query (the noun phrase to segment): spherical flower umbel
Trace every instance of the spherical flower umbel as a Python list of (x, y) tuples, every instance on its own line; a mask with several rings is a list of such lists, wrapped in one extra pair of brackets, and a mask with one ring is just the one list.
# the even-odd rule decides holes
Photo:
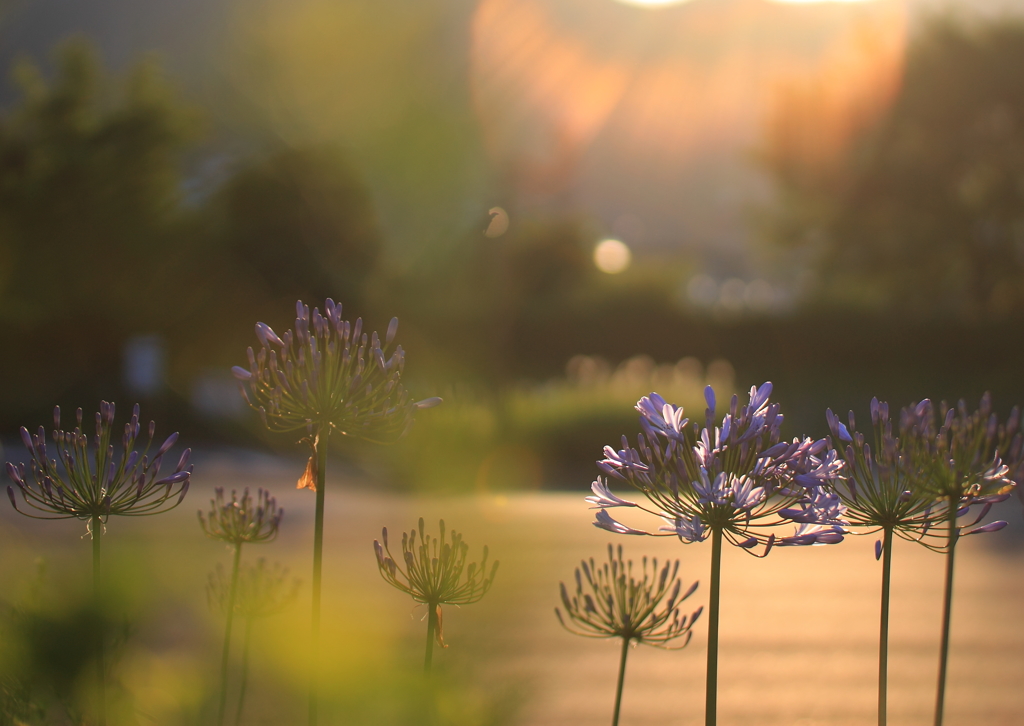
[(412, 424), (414, 410), (440, 404), (440, 398), (413, 402), (400, 382), (404, 364), (404, 352), (400, 344), (391, 350), (398, 326), (397, 318), (392, 319), (382, 343), (376, 332), (369, 336), (363, 332), (361, 317), (353, 324), (341, 318), (342, 306), (327, 298), (324, 313), (297, 301), (295, 327), (279, 337), (267, 324), (256, 323), (256, 333), (262, 345), (257, 353), (248, 348), (248, 368), (236, 366), (232, 369), (250, 406), (259, 411), (267, 427), (282, 431), (292, 431), (315, 426), (328, 426), (343, 434), (371, 440), (388, 441), (399, 438)]
[[(901, 411), (901, 426), (914, 459), (918, 487), (942, 500), (955, 501), (958, 509), (981, 504), (982, 508), (975, 522), (985, 518), (992, 505), (1006, 500), (1016, 485), (1013, 477), (1024, 456), (1024, 437), (1020, 430), (1020, 408), (1014, 408), (1004, 424), (1000, 424), (992, 408), (991, 396), (987, 393), (982, 397), (978, 411), (970, 412), (962, 399), (954, 410), (944, 403), (937, 409), (928, 398)], [(960, 535), (994, 531), (1005, 526), (1005, 522), (989, 524), (977, 529), (961, 529)]]
[[(565, 619), (559, 607), (555, 609), (559, 622), (572, 633), (586, 637), (599, 638), (617, 637), (666, 649), (680, 649), (688, 643), (692, 635), (692, 627), (702, 612), (702, 606), (689, 615), (681, 612), (682, 604), (699, 586), (695, 581), (685, 592), (681, 592), (682, 583), (678, 577), (679, 561), (667, 561), (660, 569), (658, 560), (644, 557), (635, 577), (633, 561), (623, 561), (623, 548), (608, 544), (608, 562), (597, 565), (593, 558), (582, 561), (575, 573), (576, 591), (571, 597), (565, 584), (561, 583), (560, 594), (565, 613)], [(679, 645), (669, 645), (680, 638), (685, 639)]]
[[(791, 536), (778, 536), (772, 529), (794, 519), (788, 515), (797, 508), (810, 506), (820, 494), (822, 485), (834, 477), (841, 465), (825, 440), (795, 439), (791, 442), (781, 441), (780, 428), (783, 418), (778, 405), (768, 403), (772, 383), (766, 383), (759, 388), (751, 387), (749, 404), (741, 408), (735, 395), (720, 427), (714, 427), (716, 398), (710, 385), (705, 390), (707, 405), (704, 428), (684, 417), (683, 409), (668, 403), (655, 393), (641, 399), (636, 405), (644, 433), (638, 435), (636, 448), (630, 447), (624, 436), (620, 451), (606, 446), (599, 467), (610, 477), (628, 482), (652, 503), (643, 505), (612, 495), (606, 480), (599, 479), (592, 484), (593, 495), (586, 499), (598, 510), (595, 526), (620, 534), (676, 536), (686, 543), (704, 540), (711, 531), (719, 531), (732, 543), (749, 550), (761, 544), (766, 546), (764, 554), (774, 546), (828, 544), (842, 541), (843, 528), (830, 522), (797, 520), (802, 526)], [(606, 509), (631, 506), (663, 518), (665, 523), (656, 533), (632, 528), (615, 521)]]
[(211, 500), (211, 509), (206, 515), (200, 510), (197, 515), (206, 536), (232, 544), (270, 542), (277, 537), (279, 527), (284, 511), (278, 508), (276, 500), (265, 490), (259, 488), (255, 502), (246, 487), (240, 500), (232, 490), (230, 501), (226, 501), (223, 488), (216, 488), (215, 498)]
[[(991, 396), (987, 393), (982, 397), (978, 411), (971, 412), (962, 399), (955, 410), (943, 403), (939, 410), (927, 399), (901, 412), (900, 428), (904, 441), (903, 446), (912, 462), (914, 470), (913, 489), (933, 498), (945, 520), (945, 539), (939, 544), (921, 541), (931, 549), (945, 552), (946, 562), (940, 647), (940, 662), (936, 700), (935, 725), (941, 726), (943, 720), (948, 661), (955, 553), (957, 542), (961, 536), (998, 531), (1007, 525), (1005, 521), (995, 521), (979, 526), (993, 505), (1007, 499), (1020, 477), (1024, 438), (1020, 431), (1020, 409), (1014, 408), (1005, 424), (1000, 424), (992, 408)], [(962, 525), (957, 521), (976, 505), (983, 505), (972, 522)], [(878, 418), (881, 405), (872, 400), (872, 419)]]
[(401, 565), (390, 552), (387, 528), (382, 529), (382, 543), (374, 539), (374, 549), (379, 570), (383, 578), (394, 587), (408, 594), (417, 602), (427, 605), (429, 618), (425, 667), (429, 670), (434, 636), (440, 646), (444, 647), (441, 613), (441, 604), (461, 605), (475, 603), (485, 595), (492, 585), (499, 564), (496, 560), (488, 569), (488, 549), (485, 545), (480, 563), (467, 563), (469, 547), (462, 540), (462, 535), (452, 530), (450, 534), (450, 541), (446, 541), (445, 521), (440, 520), (440, 536), (436, 538), (424, 533), (424, 519), (419, 518), (418, 528), (402, 535)]
[(82, 432), (83, 414), (81, 407), (76, 411), (76, 427), (69, 432), (60, 428), (60, 407), (54, 409), (53, 443), (56, 448), (56, 458), (50, 458), (43, 426), (34, 435), (22, 426), (21, 439), (29, 454), (28, 466), (7, 462), (6, 470), (28, 507), (39, 514), (19, 508), (14, 488), (8, 485), (8, 494), (15, 509), (27, 516), (42, 519), (76, 518), (91, 521), (105, 521), (111, 516), (143, 516), (161, 513), (177, 506), (187, 493), (193, 468), (189, 463), (191, 449), (184, 450), (171, 474), (159, 477), (164, 457), (177, 441), (178, 433), (172, 433), (151, 455), (156, 423), (149, 423), (147, 442), (141, 453), (134, 448), (141, 431), (137, 404), (122, 436), (120, 456), (116, 455), (112, 437), (114, 428), (115, 404), (103, 401), (95, 418), (95, 435), (91, 437)]
[[(921, 459), (916, 454), (913, 433), (909, 430), (910, 419), (903, 415), (903, 424), (894, 431), (887, 403), (873, 399), (871, 403), (873, 442), (869, 442), (863, 433), (857, 431), (853, 411), (849, 413), (847, 428), (831, 410), (826, 410), (826, 420), (833, 437), (841, 443), (837, 450), (845, 465), (832, 491), (842, 504), (841, 520), (867, 534), (882, 531), (940, 550), (946, 546), (942, 533), (934, 529), (946, 516), (941, 504), (934, 493), (920, 486)], [(803, 516), (815, 520), (826, 515), (812, 502), (803, 515), (790, 513), (791, 517), (798, 520)], [(881, 556), (882, 548), (880, 544), (876, 549), (876, 558)]]

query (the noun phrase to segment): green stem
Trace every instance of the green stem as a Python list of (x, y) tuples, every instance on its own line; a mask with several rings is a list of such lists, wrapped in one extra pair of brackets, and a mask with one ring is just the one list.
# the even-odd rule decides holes
[(242, 658), (239, 699), (235, 720), (235, 726), (240, 726), (247, 686), (248, 679), (249, 651), (252, 626), (254, 618), (249, 616), (246, 620), (244, 635)]
[(722, 530), (715, 528), (712, 535), (712, 550), (711, 579), (708, 612), (708, 650), (707, 657), (705, 726), (715, 726), (717, 719), (717, 691), (719, 628), (719, 609), (722, 542), (723, 537)]
[(891, 528), (884, 529), (883, 550), (883, 564), (881, 606), (879, 660), (878, 715), (878, 726), (885, 726), (887, 717), (887, 679), (889, 611), (891, 564), (893, 537)]
[(623, 690), (624, 680), (628, 650), (631, 638), (624, 636), (620, 659), (619, 670), (615, 703), (612, 726), (617, 726), (619, 719), (621, 700)]
[(230, 647), (240, 565), (242, 543), (238, 541), (235, 545), (230, 586), (227, 605), (226, 623), (221, 666), (221, 688), (219, 701), (217, 722), (218, 726), (223, 726), (226, 709)]
[(424, 672), (429, 673), (431, 669), (433, 646), (438, 623), (437, 610), (439, 605), (432, 603), (427, 603), (428, 611), (428, 623), (424, 667)]
[(321, 584), (326, 461), (327, 448), (330, 429), (329, 425), (319, 425), (315, 440), (316, 470), (316, 501), (313, 560), (311, 629), (312, 636), (310, 664), (311, 668), (309, 704), (309, 726), (316, 726), (318, 713), (318, 697), (321, 666), (320, 659)]
[(946, 562), (940, 655), (935, 717), (934, 726), (941, 726), (943, 722), (945, 693), (947, 674), (953, 579), (954, 573), (955, 549), (958, 538), (958, 531), (956, 525), (957, 501), (951, 498), (948, 503), (949, 511)]
[[(102, 518), (98, 515), (93, 515), (91, 523), (94, 600), (96, 608), (101, 608), (101, 595), (102, 591), (101, 572), (101, 540), (103, 528)], [(104, 628), (100, 627), (97, 632), (96, 652), (97, 674), (97, 726), (105, 726), (106, 721), (105, 696)]]

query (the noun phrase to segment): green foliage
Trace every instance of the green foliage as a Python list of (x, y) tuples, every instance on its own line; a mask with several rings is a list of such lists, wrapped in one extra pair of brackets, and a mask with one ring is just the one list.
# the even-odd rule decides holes
[(819, 295), (834, 302), (919, 316), (935, 315), (975, 320), (983, 316), (1003, 316), (1024, 310), (1024, 96), (1018, 71), (1024, 64), (1024, 23), (1005, 21), (962, 25), (946, 20), (926, 24), (911, 44), (901, 90), (890, 110), (876, 126), (861, 133), (834, 164), (807, 165), (791, 154), (767, 154), (769, 167), (780, 184), (780, 204), (769, 220), (769, 235), (777, 242), (798, 246), (809, 255), (820, 276)]
[(175, 248), (172, 225), (179, 201), (181, 153), (196, 128), (193, 115), (179, 104), (154, 63), (141, 63), (122, 84), (104, 79), (94, 52), (83, 42), (68, 43), (57, 53), (54, 79), (46, 80), (36, 66), (23, 61), (14, 72), (23, 96), (18, 106), (0, 117), (0, 331), (20, 344), (0, 364), (2, 378), (20, 383), (7, 397), (22, 405), (46, 396), (59, 377), (61, 390), (108, 378), (118, 367), (119, 346), (110, 344), (133, 332), (146, 331), (151, 320), (167, 309), (167, 300), (179, 292), (180, 283), (173, 280)]
[(213, 200), (213, 213), (221, 215), (224, 249), (234, 262), (260, 283), (268, 296), (293, 303), (298, 298), (322, 300), (330, 296), (343, 302), (347, 309), (361, 309), (365, 283), (376, 267), (381, 249), (381, 241), (369, 196), (337, 149), (328, 145), (299, 149), (285, 149), (243, 167), (229, 179)]

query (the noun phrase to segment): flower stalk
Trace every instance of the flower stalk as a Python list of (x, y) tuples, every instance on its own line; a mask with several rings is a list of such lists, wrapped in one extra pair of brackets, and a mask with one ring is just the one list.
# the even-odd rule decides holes
[[(697, 588), (696, 582), (681, 596), (681, 582), (678, 577), (679, 561), (667, 562), (660, 568), (657, 559), (643, 558), (640, 570), (635, 578), (633, 562), (623, 559), (623, 547), (614, 548), (608, 545), (608, 563), (597, 566), (593, 559), (583, 561), (575, 571), (576, 589), (573, 596), (561, 583), (561, 599), (566, 615), (557, 607), (555, 613), (562, 626), (571, 633), (589, 638), (618, 638), (622, 639), (612, 726), (618, 726), (629, 644), (646, 644), (665, 649), (679, 649), (687, 645), (692, 635), (692, 627), (702, 612), (701, 607), (689, 616), (681, 614), (682, 604)], [(681, 638), (683, 643), (674, 646), (669, 644)]]
[(320, 631), (322, 579), (322, 553), (328, 440), (331, 432), (364, 440), (386, 443), (397, 441), (412, 425), (415, 411), (442, 403), (439, 397), (413, 402), (400, 382), (406, 359), (401, 345), (391, 348), (398, 329), (398, 318), (392, 318), (383, 341), (377, 333), (365, 334), (361, 317), (353, 324), (342, 318), (342, 306), (327, 298), (323, 314), (297, 300), (295, 326), (279, 337), (270, 326), (258, 321), (254, 329), (261, 346), (258, 352), (247, 349), (248, 367), (235, 366), (232, 371), (249, 406), (258, 412), (267, 428), (288, 433), (305, 428), (314, 452), (298, 487), (316, 489), (312, 579), (310, 684), (308, 719), (310, 726), (317, 724), (320, 678)]
[[(77, 408), (74, 429), (62, 430), (60, 407), (54, 407), (54, 426), (51, 437), (57, 456), (50, 458), (44, 427), (32, 435), (25, 426), (20, 429), (21, 440), (29, 455), (28, 465), (7, 462), (6, 472), (13, 485), (7, 487), (8, 497), (17, 512), (35, 519), (78, 519), (85, 522), (92, 544), (93, 589), (98, 606), (103, 592), (101, 558), (103, 530), (111, 516), (149, 516), (167, 511), (179, 505), (188, 491), (193, 467), (189, 462), (191, 450), (185, 449), (173, 473), (164, 477), (159, 476), (164, 457), (176, 443), (179, 434), (173, 433), (151, 454), (156, 428), (155, 421), (149, 424), (147, 442), (141, 453), (134, 448), (142, 432), (139, 405), (135, 406), (120, 438), (120, 456), (116, 455), (114, 430), (115, 404), (101, 400), (100, 411), (95, 414), (95, 435), (91, 437), (83, 432), (83, 410)], [(97, 633), (95, 647), (97, 671), (96, 723), (101, 726), (106, 722), (104, 643), (102, 633)], [(24, 506), (20, 508), (15, 486)]]
[(893, 534), (892, 527), (885, 527), (881, 544), (882, 568), (879, 651), (878, 698), (878, 726), (886, 726), (887, 718), (887, 683), (888, 661), (888, 645), (891, 573)]
[[(950, 638), (950, 628), (956, 549), (960, 536), (996, 531), (1007, 525), (1000, 520), (977, 527), (993, 505), (1007, 499), (1021, 476), (1024, 457), (1024, 438), (1020, 429), (1021, 411), (1014, 407), (1005, 423), (1000, 424), (993, 408), (990, 393), (982, 396), (978, 410), (971, 412), (962, 399), (955, 409), (943, 403), (938, 409), (927, 399), (902, 413), (902, 423), (911, 441), (920, 479), (917, 485), (944, 504), (946, 532), (943, 547), (935, 548), (946, 556), (938, 675), (934, 725), (941, 726), (943, 721)], [(976, 504), (983, 507), (972, 524), (960, 528), (956, 521)]]
[(239, 499), (233, 491), (229, 502), (225, 499), (224, 490), (218, 487), (211, 503), (211, 509), (205, 517), (200, 509), (198, 516), (201, 526), (208, 537), (227, 543), (233, 549), (232, 566), (225, 610), (225, 629), (221, 665), (221, 685), (218, 706), (217, 725), (223, 726), (226, 714), (231, 644), (243, 545), (247, 543), (266, 543), (276, 539), (284, 511), (277, 507), (276, 501), (267, 491), (260, 489), (254, 502), (247, 488)]
[[(762, 558), (774, 547), (838, 543), (843, 539), (840, 504), (825, 487), (842, 466), (825, 439), (782, 441), (780, 431), (783, 418), (777, 403), (768, 403), (773, 384), (750, 388), (749, 404), (742, 406), (734, 395), (720, 427), (716, 426), (716, 395), (709, 385), (705, 390), (704, 426), (685, 417), (684, 409), (668, 403), (655, 392), (637, 402), (642, 430), (634, 449), (624, 436), (620, 451), (606, 445), (600, 467), (607, 476), (630, 484), (647, 499), (646, 503), (628, 501), (612, 493), (606, 481), (599, 478), (592, 485), (593, 495), (586, 499), (597, 511), (595, 526), (617, 534), (663, 536), (676, 536), (686, 544), (712, 538), (712, 570), (705, 721), (710, 726), (717, 721), (717, 677), (721, 547), (724, 539), (750, 553), (763, 546)], [(612, 519), (609, 508), (633, 508), (660, 517), (665, 523), (656, 533), (633, 528)], [(779, 525), (797, 524), (792, 536), (776, 533)]]
[(722, 542), (723, 538), (721, 530), (715, 529), (712, 534), (712, 542), (710, 588), (708, 614), (708, 642), (706, 676), (706, 688), (705, 721), (706, 726), (714, 726), (717, 722), (717, 694), (719, 639), (720, 598)]

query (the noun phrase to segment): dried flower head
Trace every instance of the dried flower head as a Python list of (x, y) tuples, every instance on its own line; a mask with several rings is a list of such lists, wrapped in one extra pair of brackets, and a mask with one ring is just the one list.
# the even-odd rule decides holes
[(279, 337), (267, 324), (256, 323), (256, 334), (262, 344), (257, 354), (248, 348), (249, 368), (234, 367), (233, 372), (249, 405), (259, 411), (267, 427), (285, 432), (325, 425), (343, 434), (370, 440), (389, 441), (397, 439), (412, 425), (414, 409), (435, 406), (441, 399), (413, 402), (401, 384), (405, 353), (400, 345), (391, 350), (398, 326), (397, 318), (392, 319), (382, 343), (376, 332), (369, 336), (362, 331), (362, 319), (357, 319), (354, 325), (341, 318), (342, 306), (327, 298), (324, 313), (297, 301), (295, 327)]
[(52, 438), (57, 458), (49, 458), (44, 428), (40, 426), (37, 434), (32, 434), (23, 426), (19, 432), (30, 457), (28, 465), (6, 463), (7, 474), (19, 490), (26, 505), (41, 514), (19, 509), (13, 486), (8, 486), (8, 494), (15, 509), (27, 516), (42, 519), (78, 518), (84, 520), (105, 520), (110, 516), (143, 516), (161, 513), (177, 506), (187, 493), (193, 468), (189, 463), (191, 449), (184, 450), (172, 474), (160, 478), (159, 473), (164, 457), (176, 442), (179, 434), (173, 433), (150, 455), (156, 423), (149, 423), (147, 443), (141, 453), (134, 449), (141, 430), (138, 404), (124, 428), (120, 456), (115, 456), (115, 445), (111, 443), (116, 405), (103, 401), (95, 418), (95, 435), (91, 438), (82, 432), (83, 414), (81, 407), (76, 411), (76, 426), (71, 432), (60, 429), (60, 407), (54, 408), (54, 427)]
[(223, 488), (216, 488), (215, 498), (211, 500), (211, 509), (205, 517), (201, 510), (197, 513), (200, 523), (207, 536), (232, 544), (270, 542), (277, 537), (279, 527), (284, 511), (278, 508), (275, 500), (265, 489), (259, 488), (255, 502), (251, 496), (248, 488), (244, 489), (241, 499), (237, 498), (236, 491), (232, 491), (230, 501), (226, 501)]
[[(711, 531), (721, 531), (730, 542), (750, 551), (759, 544), (766, 545), (765, 554), (774, 546), (836, 543), (842, 540), (843, 530), (832, 522), (802, 519), (794, 535), (780, 538), (771, 530), (793, 519), (790, 514), (808, 506), (823, 495), (822, 485), (833, 478), (841, 465), (825, 440), (780, 441), (780, 429), (783, 418), (778, 404), (769, 404), (772, 383), (750, 388), (749, 404), (741, 407), (735, 395), (720, 427), (714, 426), (716, 397), (710, 385), (705, 390), (706, 408), (704, 428), (684, 417), (684, 409), (668, 403), (655, 392), (636, 403), (644, 433), (638, 435), (636, 448), (631, 448), (624, 436), (620, 451), (606, 446), (599, 467), (610, 477), (628, 482), (648, 499), (651, 505), (643, 505), (614, 496), (602, 478), (592, 484), (593, 495), (586, 499), (598, 510), (595, 526), (620, 534), (675, 536), (688, 543), (706, 539)], [(634, 507), (663, 518), (667, 524), (655, 532), (634, 529), (615, 521), (606, 510), (615, 507)]]
[[(243, 565), (238, 577), (235, 601), (235, 612), (247, 619), (256, 619), (266, 617), (283, 612), (294, 604), (300, 584), (297, 579), (288, 581), (289, 570), (279, 563), (269, 565), (264, 558), (259, 558), (255, 563)], [(217, 612), (226, 613), (230, 596), (231, 580), (222, 565), (218, 564), (208, 578), (207, 589), (208, 604)]]
[(488, 548), (484, 546), (480, 564), (466, 562), (469, 548), (462, 540), (462, 535), (453, 530), (450, 533), (450, 541), (446, 541), (446, 528), (443, 519), (439, 523), (440, 536), (436, 538), (424, 533), (424, 520), (420, 517), (417, 530), (402, 534), (402, 560), (405, 567), (397, 563), (389, 549), (387, 528), (382, 529), (383, 545), (375, 539), (374, 548), (379, 569), (385, 580), (417, 601), (426, 604), (469, 604), (479, 601), (491, 587), (499, 563), (495, 561), (487, 572)]
[(387, 528), (382, 529), (382, 543), (374, 539), (374, 549), (380, 573), (389, 584), (408, 594), (417, 602), (427, 604), (432, 625), (436, 617), (435, 635), (439, 644), (444, 647), (440, 605), (463, 605), (478, 602), (491, 587), (499, 564), (496, 560), (488, 569), (488, 549), (485, 545), (480, 563), (467, 563), (468, 547), (462, 540), (462, 535), (452, 530), (450, 534), (450, 541), (446, 541), (445, 521), (440, 521), (440, 537), (434, 538), (424, 532), (424, 519), (420, 517), (417, 529), (402, 533), (402, 565), (397, 562), (389, 550)]
[[(571, 598), (565, 584), (561, 583), (561, 597), (568, 623), (559, 608), (554, 609), (559, 622), (572, 633), (586, 637), (599, 638), (618, 637), (667, 649), (679, 649), (688, 644), (692, 636), (692, 627), (702, 612), (702, 606), (689, 615), (681, 614), (682, 604), (699, 587), (696, 581), (683, 593), (678, 575), (679, 560), (667, 562), (659, 569), (659, 560), (644, 558), (635, 578), (632, 560), (623, 561), (623, 547), (614, 548), (608, 544), (608, 562), (597, 565), (593, 559), (581, 561), (581, 566), (575, 570), (576, 591)], [(684, 637), (682, 644), (670, 646), (671, 642)]]

